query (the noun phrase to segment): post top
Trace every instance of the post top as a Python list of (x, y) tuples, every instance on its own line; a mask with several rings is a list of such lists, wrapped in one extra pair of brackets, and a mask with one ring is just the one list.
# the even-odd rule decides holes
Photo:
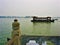
[(19, 20), (15, 19), (14, 18), (14, 22)]

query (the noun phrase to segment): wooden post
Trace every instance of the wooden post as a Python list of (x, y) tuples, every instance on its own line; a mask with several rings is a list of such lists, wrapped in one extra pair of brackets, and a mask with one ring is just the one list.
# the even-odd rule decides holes
[(17, 19), (16, 18), (12, 24), (12, 30), (13, 28), (12, 33), (12, 39), (8, 41), (10, 42), (7, 43), (7, 45), (21, 45), (20, 40), (21, 34), (20, 29), (20, 25)]

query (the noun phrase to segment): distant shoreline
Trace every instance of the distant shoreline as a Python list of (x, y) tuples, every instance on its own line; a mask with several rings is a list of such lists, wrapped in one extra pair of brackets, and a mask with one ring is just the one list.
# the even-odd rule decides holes
[[(0, 16), (0, 18), (32, 18), (34, 16)], [(60, 18), (60, 17), (51, 17), (54, 18)]]
[(32, 18), (32, 16), (0, 16), (0, 18)]

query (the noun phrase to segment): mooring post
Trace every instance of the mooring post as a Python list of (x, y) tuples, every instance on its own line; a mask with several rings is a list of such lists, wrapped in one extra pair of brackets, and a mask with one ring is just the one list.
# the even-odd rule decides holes
[(12, 32), (11, 36), (12, 34), (12, 39), (8, 41), (7, 45), (21, 45), (20, 41), (21, 33), (20, 28), (20, 24), (16, 18), (12, 24), (12, 30), (13, 28)]
[(16, 36), (18, 38), (14, 41), (13, 45), (20, 45), (20, 39), (21, 35), (20, 28), (20, 24), (16, 18), (12, 24), (12, 30), (13, 28), (12, 34), (12, 38), (13, 40)]

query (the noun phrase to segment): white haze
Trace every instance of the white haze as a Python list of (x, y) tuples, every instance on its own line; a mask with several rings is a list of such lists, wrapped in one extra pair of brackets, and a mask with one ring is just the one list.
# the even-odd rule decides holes
[(1, 15), (4, 16), (13, 16), (11, 15), (16, 16), (29, 16), (33, 15), (44, 16), (60, 16), (60, 0), (0, 0), (0, 17)]

